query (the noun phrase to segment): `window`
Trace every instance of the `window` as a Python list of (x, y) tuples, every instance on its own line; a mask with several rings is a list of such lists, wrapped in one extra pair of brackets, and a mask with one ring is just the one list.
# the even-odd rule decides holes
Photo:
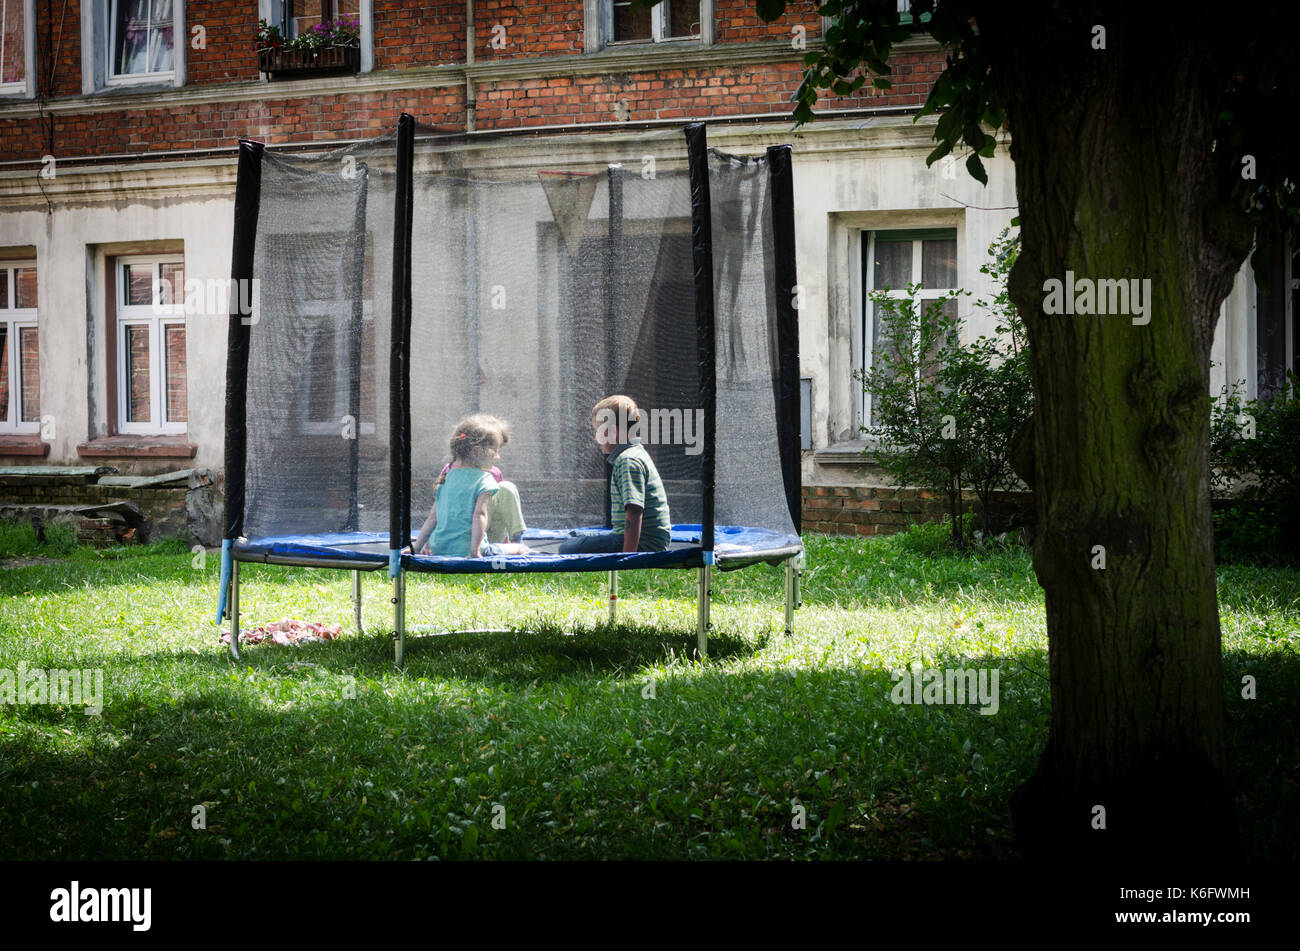
[(281, 35), (288, 40), (308, 32), (323, 22), (332, 22), (341, 17), (359, 21), (361, 17), (361, 0), (271, 0), (267, 23), (279, 27)]
[(27, 433), (40, 431), (39, 353), (37, 319), (37, 270), (34, 262), (0, 262), (0, 432)]
[(656, 42), (665, 40), (698, 37), (700, 30), (700, 5), (697, 0), (664, 0), (649, 10), (635, 7), (632, 0), (607, 0), (610, 11), (610, 42)]
[(585, 49), (591, 53), (612, 44), (646, 44), (667, 41), (695, 40), (705, 44), (713, 43), (714, 0), (663, 0), (651, 9), (639, 9), (629, 0), (585, 0), (584, 9)]
[(187, 371), (184, 308), (184, 265), (182, 256), (117, 258), (115, 280), (118, 417), (117, 432), (125, 434), (169, 434), (187, 431)]
[[(897, 0), (897, 9), (900, 15), (900, 25), (907, 26), (913, 24), (914, 18), (910, 10), (911, 0)], [(929, 23), (931, 16), (930, 12), (921, 13), (920, 20), (921, 23)]]
[(0, 95), (34, 95), (34, 70), (28, 69), (28, 64), (34, 60), (34, 0), (0, 0)]
[(83, 4), (82, 31), (83, 93), (93, 93), (109, 87), (150, 84), (155, 85), (180, 86), (184, 84), (186, 40), (183, 0), (86, 0)]
[[(878, 319), (869, 295), (876, 291), (886, 291), (889, 297), (908, 299), (908, 287), (916, 282), (921, 285), (913, 301), (914, 308), (921, 308), (957, 288), (957, 239), (955, 229), (926, 229), (863, 232), (863, 367), (864, 373), (875, 365), (886, 341), (882, 337), (882, 321)], [(871, 395), (864, 391), (860, 417), (871, 425), (876, 423), (871, 404)], [(945, 314), (956, 318), (958, 302), (949, 299), (944, 305)]]
[(171, 75), (173, 66), (174, 35), (173, 31), (172, 0), (110, 0), (109, 60), (111, 78), (135, 77), (153, 74)]
[(360, 29), (359, 58), (359, 72), (370, 72), (373, 68), (373, 0), (258, 0), (258, 18), (279, 29), (281, 36), (288, 40), (308, 32), (323, 21), (332, 22), (342, 17), (359, 22)]

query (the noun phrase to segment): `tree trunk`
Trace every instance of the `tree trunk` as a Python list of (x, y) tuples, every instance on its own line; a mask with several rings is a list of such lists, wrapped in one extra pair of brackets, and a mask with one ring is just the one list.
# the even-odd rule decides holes
[[(1179, 33), (1202, 25), (1136, 23), (1146, 5), (1129, 2), (1085, 13), (1065, 4), (1061, 16), (1076, 19), (1057, 35), (1029, 34), (1013, 9), (979, 18), (981, 35), (992, 44), (1009, 113), (1023, 247), (1008, 288), (1028, 327), (1036, 398), (1033, 430), (1034, 484), (1038, 522), (1033, 565), (1046, 597), (1052, 708), (1050, 736), (1036, 773), (1012, 802), (1019, 838), (1027, 854), (1233, 854), (1237, 830), (1226, 778), (1224, 696), (1208, 482), (1209, 354), (1219, 307), (1252, 243), (1246, 215), (1228, 203), (1213, 170), (1211, 145), (1222, 81), (1198, 38)], [(1045, 281), (1065, 281), (1069, 271), (1075, 280), (1135, 280), (1147, 314), (1050, 314)], [(1105, 25), (1105, 50), (1095, 48), (1095, 23)]]

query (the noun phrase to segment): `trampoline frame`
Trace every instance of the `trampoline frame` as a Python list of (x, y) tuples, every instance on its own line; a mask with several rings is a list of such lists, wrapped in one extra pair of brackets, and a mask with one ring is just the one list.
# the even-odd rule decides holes
[[(804, 564), (804, 556), (802, 552), (784, 557), (784, 635), (793, 636), (794, 613), (801, 604), (801, 570)], [(697, 566), (697, 616), (696, 627), (698, 652), (702, 659), (707, 657), (708, 632), (711, 624), (712, 565)], [(406, 647), (406, 622), (405, 571), (393, 577), (392, 595), (395, 651), (395, 662), (398, 667), (404, 666)], [(234, 560), (232, 571), (227, 615), (232, 621), (230, 648), (233, 659), (239, 660), (240, 573), (239, 560)], [(354, 627), (358, 636), (363, 636), (361, 568), (351, 568)], [(617, 623), (618, 571), (608, 571), (608, 625)], [(295, 565), (313, 567), (294, 560)]]
[[(404, 666), (406, 646), (406, 569), (401, 551), (411, 544), (410, 505), (410, 409), (411, 249), (415, 120), (403, 112), (397, 130), (390, 383), (390, 528), (388, 568), (391, 579), (396, 666)], [(704, 424), (700, 551), (703, 564), (697, 564), (697, 642), (700, 658), (707, 657), (713, 568), (715, 564), (716, 366), (711, 205), (706, 134), (702, 122), (685, 126), (690, 184), (692, 250), (701, 398)], [(793, 298), (796, 280), (791, 148), (787, 145), (767, 148), (771, 193), (778, 362), (776, 429), (787, 506), (796, 535), (800, 532), (801, 482), (799, 438), (798, 330)], [(217, 624), (230, 617), (232, 658), (239, 660), (240, 561), (252, 561), (231, 550), (236, 542), (243, 542), (247, 439), (247, 382), (250, 330), (233, 294), (228, 337), (225, 461), (225, 527)], [(262, 143), (240, 140), (231, 277), (236, 282), (252, 279), (261, 187)], [(381, 562), (267, 553), (260, 560), (265, 563), (352, 570), (353, 621), (358, 634), (363, 634), (361, 572), (381, 569)], [(793, 635), (794, 612), (799, 606), (802, 544), (755, 553), (746, 563), (777, 560), (784, 563), (785, 635)], [(618, 570), (608, 570), (608, 622), (617, 620)], [(611, 234), (614, 227), (615, 202), (611, 199)]]

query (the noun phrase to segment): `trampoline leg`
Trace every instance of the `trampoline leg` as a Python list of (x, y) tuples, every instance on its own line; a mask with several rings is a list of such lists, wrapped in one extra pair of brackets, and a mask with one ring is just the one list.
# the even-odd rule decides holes
[(405, 597), (404, 572), (393, 578), (394, 629), (395, 649), (395, 658), (396, 664), (399, 668), (404, 665), (405, 643)]
[(785, 633), (787, 637), (793, 635), (794, 613), (796, 606), (797, 575), (793, 559), (786, 559), (785, 564)]
[(698, 607), (697, 630), (697, 641), (700, 659), (707, 657), (707, 634), (710, 623), (709, 617), (710, 611), (710, 566), (705, 565), (698, 567), (698, 580), (697, 601)]
[(616, 571), (609, 571), (609, 624), (612, 625), (616, 622), (616, 616), (618, 596), (618, 580)]
[(233, 561), (231, 575), (231, 588), (229, 609), (231, 620), (231, 653), (235, 660), (240, 660), (239, 645), (240, 623), (239, 613), (239, 581), (240, 565), (239, 561)]
[(354, 607), (354, 619), (357, 636), (362, 636), (364, 632), (362, 624), (362, 594), (361, 571), (354, 569), (352, 573), (352, 591)]

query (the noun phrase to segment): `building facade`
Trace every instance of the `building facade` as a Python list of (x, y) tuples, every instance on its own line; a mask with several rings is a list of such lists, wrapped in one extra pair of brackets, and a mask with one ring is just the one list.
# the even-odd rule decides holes
[[(763, 25), (749, 0), (667, 0), (648, 12), (620, 0), (550, 0), (524, 5), (498, 0), (413, 5), (380, 0), (78, 0), (0, 0), (0, 465), (110, 466), (140, 475), (191, 467), (221, 470), (224, 447), (226, 311), (191, 314), (167, 293), (189, 278), (219, 281), (230, 275), (236, 142), (242, 138), (315, 151), (391, 132), (400, 113), (507, 148), (513, 138), (560, 132), (556, 165), (582, 153), (583, 132), (653, 133), (691, 121), (707, 121), (711, 146), (747, 155), (782, 142), (793, 143), (804, 417), (806, 528), (869, 532), (906, 522), (906, 512), (864, 455), (859, 426), (872, 410), (854, 373), (870, 366), (876, 336), (869, 291), (924, 278), (927, 292), (961, 286), (978, 298), (991, 292), (980, 270), (989, 245), (1015, 216), (1014, 170), (1004, 139), (981, 187), (954, 161), (926, 167), (933, 124), (912, 121), (944, 59), (927, 37), (897, 46), (892, 89), (823, 98), (816, 123), (794, 131), (789, 113), (805, 53), (818, 45), (824, 26), (814, 3), (794, 4), (780, 21)], [(1262, 295), (1248, 267), (1239, 274), (1216, 333), (1212, 389), (1243, 380), (1248, 396), (1270, 391), (1297, 361), (1291, 255), (1279, 253), (1273, 295)], [(992, 330), (988, 316), (972, 309), (966, 333)], [(291, 51), (314, 34), (325, 36), (315, 51)]]

